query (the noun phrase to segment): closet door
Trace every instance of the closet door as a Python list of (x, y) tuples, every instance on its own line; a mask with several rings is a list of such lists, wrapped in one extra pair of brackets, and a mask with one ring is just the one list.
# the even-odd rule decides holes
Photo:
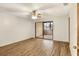
[(36, 32), (35, 37), (39, 38), (43, 38), (43, 23), (41, 22), (36, 22), (35, 25), (36, 29), (35, 27), (36, 30), (34, 31)]

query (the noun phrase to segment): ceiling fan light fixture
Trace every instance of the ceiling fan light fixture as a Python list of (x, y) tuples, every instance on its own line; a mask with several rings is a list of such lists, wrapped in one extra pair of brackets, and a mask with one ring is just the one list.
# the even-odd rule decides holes
[(33, 16), (32, 14), (32, 19), (37, 19), (37, 16)]
[(36, 11), (35, 9), (32, 13), (32, 19), (37, 19), (37, 16)]
[(41, 14), (40, 13), (36, 16), (39, 18), (41, 18)]

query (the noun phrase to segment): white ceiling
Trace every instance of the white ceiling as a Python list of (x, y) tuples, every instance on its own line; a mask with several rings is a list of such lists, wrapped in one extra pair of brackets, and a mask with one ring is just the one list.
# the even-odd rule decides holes
[(65, 6), (63, 5), (65, 4), (59, 3), (0, 3), (0, 14), (3, 13), (8, 13), (13, 15), (22, 17), (26, 17), (26, 15), (31, 15), (31, 12), (34, 10), (38, 10), (40, 13), (45, 14), (56, 16), (58, 16), (67, 15), (69, 10), (69, 5)]

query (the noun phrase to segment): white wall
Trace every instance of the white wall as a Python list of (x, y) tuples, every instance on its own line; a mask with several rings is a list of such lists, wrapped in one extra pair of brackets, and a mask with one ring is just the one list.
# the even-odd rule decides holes
[(69, 40), (68, 35), (69, 37), (68, 32), (68, 17), (66, 16), (58, 18), (56, 18), (54, 20), (54, 32), (53, 30), (54, 34), (54, 40), (60, 41), (69, 42)]
[(74, 4), (69, 5), (71, 6), (70, 15), (70, 46), (71, 54), (73, 55), (77, 55), (77, 49), (74, 49), (73, 46), (77, 46), (77, 6), (78, 5)]
[(7, 13), (2, 13), (4, 14), (0, 14), (0, 46), (2, 46), (12, 43), (23, 40), (33, 37), (34, 37), (34, 32), (35, 34), (34, 30), (35, 32), (34, 27), (35, 26), (33, 21), (28, 17), (24, 18), (26, 19), (20, 17), (14, 16)]
[(68, 16), (58, 16), (48, 15), (50, 16), (47, 15), (42, 19), (38, 21), (53, 21), (54, 23), (53, 38), (53, 40), (61, 41), (68, 42), (69, 42), (69, 40), (68, 35), (69, 37), (68, 30), (69, 32), (68, 27)]

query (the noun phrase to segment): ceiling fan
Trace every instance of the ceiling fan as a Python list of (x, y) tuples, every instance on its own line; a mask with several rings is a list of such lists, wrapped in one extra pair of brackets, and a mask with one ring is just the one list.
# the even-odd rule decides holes
[[(51, 4), (44, 5), (39, 7), (38, 5), (39, 8), (33, 9), (30, 11), (31, 15), (33, 20), (40, 19), (42, 18), (44, 14), (48, 14), (52, 12), (50, 11), (54, 11), (52, 9), (59, 6), (63, 6), (63, 7), (68, 5), (68, 3), (65, 3), (61, 4), (55, 4), (55, 6), (54, 6)], [(45, 7), (46, 6), (48, 7)]]
[(33, 11), (32, 12), (32, 19), (36, 19), (41, 18), (41, 15), (43, 15), (36, 10), (35, 10)]

